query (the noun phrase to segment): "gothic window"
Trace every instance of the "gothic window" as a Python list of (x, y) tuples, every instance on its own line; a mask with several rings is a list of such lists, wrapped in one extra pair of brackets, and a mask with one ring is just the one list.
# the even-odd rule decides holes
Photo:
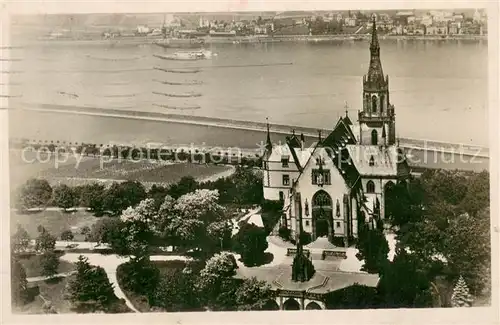
[(313, 206), (331, 206), (332, 204), (332, 202), (330, 197), (327, 192), (321, 191), (320, 190), (313, 198)]
[(372, 97), (372, 111), (373, 113), (377, 113), (377, 98), (374, 94)]
[(382, 115), (384, 108), (384, 101), (385, 97), (384, 94), (381, 94), (380, 97), (380, 112)]
[(365, 94), (365, 105), (367, 110), (370, 102), (370, 96), (367, 94)]
[(317, 185), (321, 184), (322, 185), (330, 185), (331, 183), (331, 178), (330, 171), (328, 170), (323, 170), (321, 173), (319, 169), (313, 169), (312, 172), (312, 184)]
[(374, 166), (375, 164), (374, 157), (372, 156), (370, 156), (369, 162), (369, 166)]
[(339, 228), (340, 228), (341, 224), (340, 222), (336, 222), (336, 227)]
[(374, 182), (370, 180), (371, 181), (368, 181), (366, 185), (366, 189), (367, 193), (375, 193), (375, 186)]
[(373, 131), (372, 129), (371, 136), (371, 141), (372, 145), (377, 145), (378, 143), (378, 132), (374, 129)]

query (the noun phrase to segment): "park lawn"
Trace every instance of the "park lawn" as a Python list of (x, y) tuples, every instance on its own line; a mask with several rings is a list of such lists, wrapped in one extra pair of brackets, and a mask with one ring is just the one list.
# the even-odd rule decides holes
[[(49, 301), (58, 314), (76, 313), (71, 308), (71, 302), (65, 299), (66, 287), (69, 281), (73, 279), (74, 275), (73, 276), (46, 281), (40, 281), (29, 283), (28, 286), (32, 288), (38, 286), (39, 290), (39, 294), (34, 297), (32, 301), (22, 306), (13, 306), (13, 313), (28, 314), (44, 314), (43, 306), (45, 301)], [(115, 306), (115, 310), (119, 310), (122, 312), (132, 312), (126, 305), (123, 300), (118, 300)]]
[(65, 288), (71, 276), (67, 278), (60, 278), (56, 280), (31, 282), (28, 286), (31, 288), (38, 286), (39, 290), (39, 294), (30, 302), (22, 306), (13, 307), (13, 313), (32, 314), (44, 314), (43, 306), (44, 304), (44, 300), (49, 301), (58, 313), (74, 313), (71, 309), (71, 303), (64, 298)]
[[(42, 276), (41, 255), (33, 255), (26, 258), (20, 258), (19, 261), (26, 271), (26, 275), (28, 278), (33, 277)], [(59, 265), (56, 273), (65, 273), (70, 272), (76, 270), (75, 264), (59, 259)]]
[(83, 211), (78, 210), (78, 211), (66, 213), (62, 211), (52, 210), (47, 210), (36, 213), (21, 214), (11, 209), (11, 235), (15, 232), (19, 223), (28, 233), (31, 239), (35, 239), (39, 234), (37, 229), (39, 225), (43, 226), (47, 231), (59, 240), (61, 233), (65, 230), (71, 230), (74, 236), (74, 241), (84, 241), (84, 235), (81, 235), (81, 229), (86, 226), (91, 227), (99, 218), (93, 216), (91, 212)]
[[(118, 284), (123, 291), (126, 296), (130, 301), (135, 308), (141, 312), (154, 312), (149, 304), (146, 296), (140, 295), (133, 292), (125, 289), (122, 280), (123, 272), (120, 265), (117, 270), (117, 278)], [(176, 270), (183, 269), (186, 265), (185, 261), (175, 260), (170, 261), (153, 261), (152, 263), (156, 265), (159, 269), (161, 275), (165, 275), (170, 274)]]
[(30, 178), (40, 178), (47, 179), (51, 185), (64, 184), (75, 186), (96, 182), (108, 183), (114, 181), (124, 181), (128, 180), (161, 184), (165, 185), (177, 182), (184, 176), (191, 176), (197, 179), (204, 179), (208, 177), (230, 171), (230, 166), (187, 163), (175, 163), (149, 159), (136, 160), (114, 159), (107, 157), (76, 157), (72, 155), (59, 159), (64, 161), (58, 162), (54, 159), (41, 160), (31, 156), (23, 159), (19, 151), (11, 151), (10, 164), (11, 188), (16, 189)]

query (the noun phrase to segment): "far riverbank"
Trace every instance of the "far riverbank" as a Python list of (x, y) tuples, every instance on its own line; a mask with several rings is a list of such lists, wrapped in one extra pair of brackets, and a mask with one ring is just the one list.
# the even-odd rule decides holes
[[(311, 42), (315, 43), (320, 42), (343, 41), (369, 41), (370, 35), (348, 34), (341, 35), (276, 35), (272, 37), (266, 36), (244, 36), (222, 37), (213, 37), (209, 36), (201, 37), (205, 44), (235, 44), (258, 43), (300, 42)], [(99, 38), (77, 39), (69, 38), (47, 39), (40, 39), (29, 41), (25, 41), (18, 43), (14, 40), (17, 46), (36, 45), (37, 43), (64, 44), (106, 44), (151, 44), (162, 39), (162, 36), (132, 36), (128, 37), (118, 37), (107, 39)], [(379, 37), (382, 40), (407, 41), (488, 41), (488, 35), (414, 35), (384, 35)]]

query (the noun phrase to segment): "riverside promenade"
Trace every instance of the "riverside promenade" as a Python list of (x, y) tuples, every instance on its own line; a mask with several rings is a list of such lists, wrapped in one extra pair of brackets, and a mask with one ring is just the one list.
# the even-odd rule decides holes
[[(226, 148), (215, 143), (194, 144), (186, 145), (182, 144), (174, 145), (163, 144), (161, 139), (155, 139), (154, 146), (166, 149), (181, 148), (186, 152), (208, 152), (213, 151), (230, 152), (232, 156), (255, 157), (261, 155), (263, 148), (259, 147), (250, 148), (239, 145), (248, 133), (257, 134), (264, 141), (267, 129), (266, 123), (221, 118), (194, 116), (179, 114), (169, 114), (156, 112), (128, 111), (113, 109), (42, 104), (38, 105), (26, 105), (10, 108), (15, 109), (102, 117), (146, 121), (165, 122), (166, 125), (171, 124), (209, 127), (213, 129), (226, 129), (235, 141)], [(406, 138), (400, 137), (399, 141), (400, 145), (405, 151), (408, 161), (412, 169), (419, 170), (429, 168), (459, 169), (469, 171), (480, 171), (489, 169), (489, 148), (475, 145), (454, 143), (432, 140)], [(317, 139), (318, 129), (309, 127), (271, 124), (270, 129), (271, 135), (282, 139), (293, 130), (298, 134), (304, 133), (306, 141), (309, 145)], [(126, 146), (138, 146), (137, 142), (133, 144), (123, 142), (114, 144)], [(331, 130), (322, 129), (322, 134), (328, 134)], [(140, 145), (151, 147), (148, 143)]]

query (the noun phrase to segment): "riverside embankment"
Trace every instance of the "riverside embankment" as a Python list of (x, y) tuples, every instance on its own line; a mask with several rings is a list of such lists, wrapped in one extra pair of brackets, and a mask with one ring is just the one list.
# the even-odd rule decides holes
[[(238, 148), (242, 154), (251, 156), (262, 152), (265, 137), (266, 123), (241, 121), (237, 120), (152, 112), (127, 111), (85, 107), (70, 107), (58, 105), (42, 105), (34, 106), (24, 105), (16, 109), (29, 110), (46, 113), (66, 114), (75, 116), (80, 120), (90, 117), (99, 118), (92, 122), (94, 127), (99, 128), (95, 121), (104, 127), (101, 134), (92, 139), (78, 139), (76, 142), (117, 144), (140, 146), (150, 143), (170, 147), (184, 147), (202, 151), (211, 149), (216, 146), (222, 150), (226, 148)], [(489, 149), (485, 147), (469, 144), (448, 143), (439, 141), (405, 138), (401, 137), (400, 144), (406, 151), (411, 166), (418, 168), (435, 168), (458, 169), (480, 171), (489, 168)], [(297, 134), (304, 133), (308, 145), (317, 140), (317, 129), (307, 127), (272, 124), (271, 129), (271, 138), (274, 143), (284, 143), (286, 137), (293, 129)], [(120, 120), (125, 130), (135, 130), (118, 135), (113, 134), (113, 138), (109, 138), (105, 129), (110, 122)], [(68, 142), (76, 140), (68, 135), (66, 139), (52, 139), (32, 138), (27, 140), (47, 142), (54, 141)], [(153, 129), (159, 132), (149, 132), (147, 139), (141, 139), (141, 131), (146, 130), (150, 131)], [(327, 134), (330, 130), (324, 129), (322, 134)]]

